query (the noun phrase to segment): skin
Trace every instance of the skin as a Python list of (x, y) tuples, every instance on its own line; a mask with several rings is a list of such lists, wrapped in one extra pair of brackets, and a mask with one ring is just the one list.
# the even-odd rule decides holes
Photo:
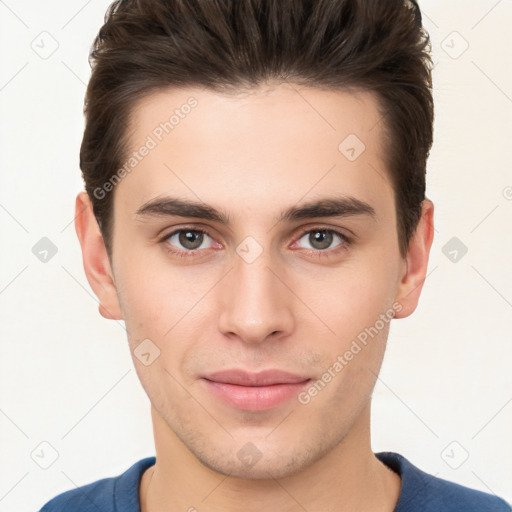
[[(383, 127), (375, 96), (368, 92), (338, 92), (281, 84), (230, 97), (202, 89), (174, 89), (149, 95), (133, 109), (131, 147), (138, 149), (157, 126), (192, 95), (199, 103), (115, 188), (113, 250), (110, 260), (84, 191), (76, 197), (76, 229), (82, 248), (85, 273), (100, 302), (99, 311), (105, 318), (124, 319), (136, 372), (150, 400), (157, 462), (144, 473), (140, 486), (142, 512), (204, 510), (213, 512), (239, 510), (241, 502), (247, 511), (393, 511), (400, 492), (400, 477), (375, 458), (370, 445), (370, 398), (384, 355), (389, 323), (309, 402), (303, 405), (295, 397), (267, 411), (252, 412), (231, 407), (210, 394), (200, 378), (204, 373), (235, 367), (252, 372), (275, 367), (318, 380), (349, 347), (355, 338), (395, 304), (396, 318), (406, 317), (415, 310), (426, 274), (433, 233), (433, 205), (427, 198), (422, 205), (422, 215), (404, 259), (399, 252), (394, 195), (384, 163)], [(335, 216), (277, 222), (282, 210), (322, 198), (348, 196), (364, 201), (374, 209), (375, 215)], [(152, 199), (167, 195), (205, 203), (229, 215), (230, 225), (192, 217), (136, 215), (138, 209)], [(199, 250), (179, 243), (178, 236), (161, 240), (178, 228), (207, 230)], [(356, 134), (367, 148), (355, 161), (349, 161), (337, 148), (349, 134)], [(146, 367), (134, 354), (134, 350), (143, 339), (150, 339), (160, 349), (160, 356)], [(262, 253), (249, 264), (235, 249), (249, 235), (261, 245)], [(325, 249), (311, 237), (322, 228), (353, 236), (350, 245), (335, 235)], [(262, 457), (250, 467), (243, 464), (236, 453), (249, 442), (256, 446)], [(182, 259), (165, 249), (193, 253)]]

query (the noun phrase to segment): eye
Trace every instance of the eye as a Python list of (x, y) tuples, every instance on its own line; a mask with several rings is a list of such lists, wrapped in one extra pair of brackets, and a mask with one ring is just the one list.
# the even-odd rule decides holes
[[(318, 251), (324, 251), (327, 249), (337, 248), (344, 245), (349, 245), (349, 238), (337, 231), (328, 229), (313, 229), (303, 233), (299, 240), (299, 246), (300, 246), (306, 249), (312, 249)], [(337, 238), (341, 242), (331, 248), (332, 244)], [(303, 239), (310, 247), (305, 246), (300, 243)]]
[[(201, 230), (184, 228), (184, 229), (177, 230), (165, 237), (164, 240), (168, 244), (176, 248), (178, 252), (188, 252), (211, 247), (213, 241), (207, 233)], [(174, 249), (168, 249), (172, 251)]]

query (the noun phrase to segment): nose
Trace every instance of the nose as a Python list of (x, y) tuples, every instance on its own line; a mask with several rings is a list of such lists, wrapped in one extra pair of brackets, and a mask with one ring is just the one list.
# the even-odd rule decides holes
[(238, 338), (247, 343), (260, 343), (272, 336), (276, 338), (288, 335), (294, 330), (294, 320), (292, 309), (294, 297), (286, 283), (285, 271), (282, 266), (278, 266), (271, 259), (270, 255), (264, 251), (255, 262), (249, 263), (237, 255), (234, 257), (233, 268), (223, 282), (222, 289), (218, 290), (221, 309), (219, 316), (219, 330), (225, 335), (232, 338)]

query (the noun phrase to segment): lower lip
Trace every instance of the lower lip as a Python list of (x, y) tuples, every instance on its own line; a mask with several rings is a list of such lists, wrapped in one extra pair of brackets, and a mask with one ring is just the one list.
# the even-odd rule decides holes
[(250, 411), (261, 411), (273, 408), (295, 396), (296, 397), (302, 389), (308, 385), (311, 379), (298, 383), (282, 384), (278, 384), (267, 386), (245, 386), (216, 382), (205, 379), (202, 379), (209, 391), (229, 405), (239, 409)]

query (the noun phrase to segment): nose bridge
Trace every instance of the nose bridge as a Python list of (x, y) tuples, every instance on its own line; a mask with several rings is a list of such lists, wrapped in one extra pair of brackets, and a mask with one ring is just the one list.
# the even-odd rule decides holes
[(224, 297), (222, 301), (223, 307), (219, 317), (219, 329), (226, 335), (238, 335), (243, 341), (255, 343), (263, 341), (271, 334), (275, 332), (282, 335), (291, 332), (293, 325), (293, 320), (290, 307), (290, 294), (274, 273), (279, 274), (276, 263), (273, 259), (270, 251), (262, 251), (255, 259), (246, 257), (241, 243), (233, 260), (233, 269), (229, 274), (230, 278), (226, 281), (222, 291)]

